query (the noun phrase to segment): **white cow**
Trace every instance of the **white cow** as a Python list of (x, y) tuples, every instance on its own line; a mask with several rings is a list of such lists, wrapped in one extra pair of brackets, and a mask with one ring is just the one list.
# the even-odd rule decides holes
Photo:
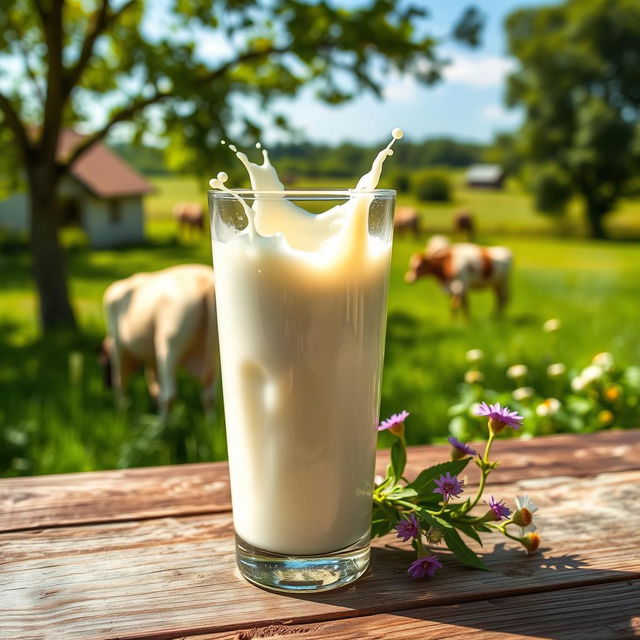
[(509, 279), (512, 263), (512, 253), (508, 248), (499, 246), (485, 247), (470, 243), (461, 243), (451, 244), (445, 236), (435, 236), (430, 239), (424, 252), (418, 252), (412, 255), (405, 279), (406, 283), (413, 283), (422, 276), (430, 274), (436, 277), (451, 297), (451, 308), (454, 313), (461, 308), (466, 317), (469, 313), (468, 302), (468, 293), (471, 289), (489, 287), (494, 289), (496, 296), (496, 311), (501, 314), (507, 302), (509, 294)]
[(150, 394), (157, 400), (160, 414), (165, 419), (176, 394), (176, 370), (181, 366), (197, 378), (202, 387), (202, 401), (206, 410), (212, 409), (219, 372), (219, 357), (213, 269), (202, 265), (181, 265), (150, 273), (140, 273), (111, 284), (104, 293), (103, 300), (108, 330), (103, 347), (108, 356), (111, 372), (110, 379), (120, 403), (123, 399), (129, 376), (140, 365), (144, 366)]

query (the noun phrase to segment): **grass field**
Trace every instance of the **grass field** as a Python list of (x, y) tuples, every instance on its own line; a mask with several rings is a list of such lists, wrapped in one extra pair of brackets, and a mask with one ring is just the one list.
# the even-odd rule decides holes
[[(411, 252), (422, 247), (427, 236), (396, 238), (392, 265), (387, 346), (383, 388), (382, 415), (407, 408), (412, 414), (409, 425), (409, 442), (427, 442), (447, 435), (448, 409), (457, 398), (457, 389), (467, 369), (465, 351), (478, 347), (488, 355), (483, 369), (489, 386), (506, 385), (505, 368), (518, 361), (528, 364), (532, 373), (527, 383), (544, 389), (543, 371), (547, 364), (560, 360), (572, 368), (584, 367), (597, 351), (610, 351), (621, 365), (640, 364), (640, 343), (638, 339), (640, 287), (640, 243), (635, 241), (601, 242), (552, 235), (553, 225), (532, 213), (526, 196), (513, 188), (505, 193), (471, 192), (459, 187), (453, 204), (427, 208), (424, 225), (429, 231), (448, 228), (452, 211), (465, 205), (477, 212), (481, 243), (509, 245), (516, 257), (512, 302), (506, 317), (498, 322), (490, 316), (491, 294), (480, 291), (471, 297), (472, 322), (451, 321), (445, 296), (431, 280), (408, 286), (401, 279)], [(27, 252), (19, 246), (6, 246), (0, 258), (0, 474), (62, 472), (225, 458), (222, 410), (208, 423), (200, 413), (197, 386), (190, 379), (182, 378), (180, 399), (167, 426), (156, 420), (141, 377), (135, 381), (128, 409), (116, 412), (109, 392), (103, 388), (96, 350), (104, 332), (100, 300), (105, 287), (116, 278), (186, 262), (211, 263), (208, 238), (177, 240), (169, 213), (174, 202), (201, 197), (197, 182), (186, 177), (158, 180), (161, 191), (148, 200), (150, 244), (116, 251), (91, 251), (76, 244), (72, 233), (68, 238), (72, 293), (82, 326), (80, 335), (61, 335), (44, 343), (38, 339)], [(632, 234), (640, 212), (640, 203), (628, 202), (611, 222), (619, 233)], [(543, 333), (542, 323), (553, 316), (563, 322), (559, 333)]]

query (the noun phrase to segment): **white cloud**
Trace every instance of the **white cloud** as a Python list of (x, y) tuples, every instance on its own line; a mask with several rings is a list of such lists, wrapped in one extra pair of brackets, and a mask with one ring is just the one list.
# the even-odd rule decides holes
[(506, 75), (515, 69), (515, 61), (508, 58), (493, 55), (473, 56), (466, 54), (460, 54), (452, 56), (452, 63), (444, 68), (444, 79), (452, 83), (462, 84), (478, 88), (498, 87), (502, 85)]
[(416, 97), (418, 89), (418, 84), (414, 77), (410, 75), (399, 76), (399, 75), (389, 79), (385, 84), (383, 91), (384, 98), (390, 102), (403, 103), (409, 103)]
[(494, 122), (498, 122), (503, 125), (509, 125), (509, 126), (517, 124), (520, 120), (520, 115), (517, 110), (508, 110), (499, 104), (491, 104), (484, 107), (481, 112), (481, 117), (485, 120)]
[(484, 119), (489, 120), (497, 120), (502, 119), (510, 115), (508, 111), (500, 105), (494, 104), (492, 105), (488, 105), (483, 108), (481, 114)]

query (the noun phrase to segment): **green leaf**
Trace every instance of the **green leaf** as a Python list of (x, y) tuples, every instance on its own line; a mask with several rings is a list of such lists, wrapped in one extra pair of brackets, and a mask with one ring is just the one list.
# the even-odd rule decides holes
[(478, 557), (476, 553), (470, 549), (462, 539), (456, 529), (450, 528), (443, 531), (445, 541), (448, 547), (463, 564), (477, 569), (488, 570), (486, 566), (480, 557)]
[(419, 518), (425, 526), (425, 528), (429, 526), (436, 527), (444, 531), (446, 529), (451, 529), (452, 525), (446, 520), (440, 516), (432, 513), (425, 509), (418, 509), (417, 514)]
[[(447, 546), (463, 564), (477, 569), (488, 570), (484, 563), (465, 543), (462, 539), (452, 523), (444, 517), (430, 513), (426, 509), (421, 509), (417, 512), (418, 516), (423, 523), (440, 528), (443, 533), (444, 540)], [(458, 526), (457, 522), (454, 526)]]
[(400, 512), (395, 508), (389, 505), (382, 503), (375, 503), (373, 509), (371, 534), (372, 538), (383, 536), (393, 529), (400, 518)]
[(449, 471), (453, 475), (457, 475), (463, 471), (472, 458), (466, 458), (464, 459), (437, 464), (422, 471), (408, 487), (416, 490), (418, 494), (423, 494), (426, 498), (426, 495), (431, 494), (436, 487), (434, 480)]
[(473, 526), (467, 523), (454, 522), (452, 522), (453, 526), (460, 530), (467, 536), (471, 538), (483, 546), (482, 540)]
[(397, 438), (391, 449), (391, 465), (396, 479), (400, 479), (403, 475), (406, 464), (406, 446), (404, 440), (401, 438)]
[(397, 485), (395, 489), (391, 493), (386, 496), (388, 500), (413, 498), (417, 496), (415, 489), (404, 487)]

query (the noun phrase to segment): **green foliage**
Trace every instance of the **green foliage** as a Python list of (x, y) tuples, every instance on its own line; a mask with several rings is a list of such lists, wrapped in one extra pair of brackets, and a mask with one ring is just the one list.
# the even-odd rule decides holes
[(142, 173), (151, 176), (169, 175), (170, 173), (165, 160), (165, 155), (162, 149), (141, 145), (135, 145), (123, 143), (109, 145), (130, 164)]
[(507, 98), (510, 104), (524, 106), (526, 117), (517, 142), (518, 152), (528, 165), (528, 173), (533, 176), (531, 187), (543, 212), (561, 212), (573, 193), (583, 200), (587, 222), (594, 237), (604, 237), (602, 218), (613, 210), (620, 197), (631, 190), (631, 183), (640, 170), (639, 126), (640, 108), (639, 74), (640, 44), (640, 5), (634, 0), (569, 0), (561, 5), (518, 10), (507, 21), (510, 53), (519, 60), (522, 68), (509, 78)]
[[(346, 143), (332, 147), (313, 143), (287, 144), (279, 145), (270, 149), (270, 157), (279, 168), (282, 175), (291, 174), (308, 176), (351, 177), (357, 174), (361, 175), (370, 169), (372, 156), (388, 141), (384, 140), (376, 145), (365, 146)], [(409, 173), (417, 167), (436, 166), (464, 167), (479, 161), (484, 153), (484, 146), (445, 138), (436, 138), (417, 143), (403, 140), (401, 145), (395, 145), (393, 164), (396, 170), (387, 180), (401, 193), (407, 192), (410, 187)]]
[(561, 171), (558, 167), (541, 165), (534, 170), (535, 175), (532, 176), (531, 183), (533, 187), (534, 201), (534, 205), (539, 212), (554, 214), (559, 214), (564, 212), (572, 194), (571, 182), (569, 177)]
[(451, 200), (451, 184), (446, 174), (440, 172), (424, 171), (414, 175), (412, 179), (412, 185), (417, 197), (420, 201), (439, 202), (447, 202)]
[[(557, 371), (528, 362), (524, 376), (513, 380), (504, 375), (496, 377), (500, 384), (495, 384), (496, 376), (482, 374), (477, 382), (460, 384), (457, 401), (449, 409), (450, 420), (449, 427), (452, 434), (461, 439), (471, 439), (482, 435), (484, 431), (483, 421), (474, 415), (473, 408), (478, 402), (497, 402), (508, 405), (525, 417), (525, 424), (522, 432), (528, 435), (546, 435), (559, 432), (591, 432), (615, 426), (622, 428), (632, 428), (640, 426), (640, 367), (633, 365), (625, 368), (616, 365), (612, 356), (607, 352), (600, 352), (587, 367), (567, 369), (565, 365)], [(475, 369), (482, 373), (485, 368), (492, 368), (490, 364), (475, 363)], [(561, 340), (565, 330), (560, 329), (561, 335), (550, 338), (551, 341)], [(489, 385), (484, 382), (489, 376), (495, 381)], [(508, 435), (517, 436), (517, 432), (510, 431)]]
[(411, 183), (409, 174), (405, 171), (400, 170), (393, 173), (390, 179), (392, 186), (396, 190), (398, 194), (404, 194), (409, 192), (411, 187)]

